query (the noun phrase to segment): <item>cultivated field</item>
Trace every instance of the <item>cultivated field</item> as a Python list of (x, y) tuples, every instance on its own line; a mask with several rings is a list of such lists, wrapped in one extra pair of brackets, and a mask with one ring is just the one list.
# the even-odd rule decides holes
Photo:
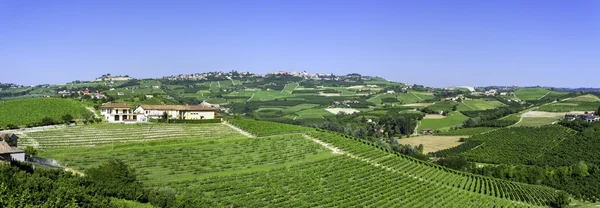
[[(274, 135), (269, 137), (246, 138), (227, 126), (219, 124), (209, 125), (173, 125), (188, 134), (170, 138), (175, 132), (162, 133), (172, 125), (101, 125), (43, 132), (37, 137), (40, 141), (60, 143), (55, 131), (69, 132), (74, 135), (65, 138), (79, 148), (48, 145), (40, 151), (40, 157), (54, 157), (63, 165), (83, 171), (106, 160), (117, 158), (125, 161), (141, 173), (143, 181), (151, 186), (172, 189), (177, 193), (188, 192), (220, 206), (235, 207), (313, 207), (317, 206), (332, 207), (359, 207), (366, 206), (389, 207), (405, 206), (412, 207), (445, 207), (449, 206), (466, 207), (518, 207), (543, 206), (555, 198), (555, 190), (546, 187), (510, 182), (456, 171), (375, 147), (366, 141), (298, 126), (242, 119), (229, 122), (255, 135)], [(94, 146), (85, 145), (97, 134), (104, 132), (128, 132), (137, 130), (131, 137), (136, 139), (120, 138), (121, 143), (98, 143)], [(147, 136), (164, 134), (154, 140), (146, 141)], [(117, 138), (116, 133), (103, 133)], [(89, 138), (83, 141), (75, 141), (77, 138)], [(207, 131), (199, 136), (198, 131)], [(294, 131), (298, 134), (287, 134)], [(149, 126), (157, 128), (152, 130)], [(147, 135), (134, 137), (141, 134)]]
[(462, 125), (464, 121), (465, 121), (469, 118), (459, 112), (450, 112), (445, 118), (439, 119), (425, 119), (421, 120), (421, 122), (418, 128), (418, 130), (424, 129), (428, 129), (441, 130), (448, 129), (453, 126), (457, 126)]
[(40, 149), (57, 148), (77, 148), (85, 146), (94, 146), (106, 144), (114, 144), (126, 142), (159, 140), (161, 139), (184, 138), (233, 138), (243, 136), (222, 124), (206, 124), (198, 125), (176, 124), (95, 124), (93, 125), (85, 125), (25, 133), (20, 134), (19, 146), (33, 146)]
[(514, 93), (516, 97), (522, 100), (538, 100), (544, 97), (549, 96), (563, 95), (568, 93), (551, 91), (543, 88), (524, 88), (516, 91)]
[(409, 144), (415, 146), (422, 144), (424, 145), (424, 149), (423, 153), (427, 154), (428, 153), (435, 152), (440, 150), (447, 149), (460, 145), (463, 142), (459, 142), (460, 136), (432, 136), (426, 135), (428, 136), (421, 136), (399, 139), (397, 141), (401, 144)]

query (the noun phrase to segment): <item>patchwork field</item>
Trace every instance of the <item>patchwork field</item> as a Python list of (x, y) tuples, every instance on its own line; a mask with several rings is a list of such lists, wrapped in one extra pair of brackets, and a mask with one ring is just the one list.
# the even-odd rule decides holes
[(422, 144), (424, 145), (424, 149), (423, 153), (427, 154), (428, 153), (435, 152), (440, 150), (447, 149), (460, 145), (463, 142), (459, 142), (460, 136), (418, 136), (414, 137), (398, 139), (399, 144), (409, 144), (415, 146)]
[(422, 119), (420, 124), (418, 128), (418, 130), (424, 129), (428, 129), (441, 130), (448, 129), (453, 126), (463, 125), (461, 124), (469, 118), (459, 112), (450, 112), (445, 118), (441, 119)]

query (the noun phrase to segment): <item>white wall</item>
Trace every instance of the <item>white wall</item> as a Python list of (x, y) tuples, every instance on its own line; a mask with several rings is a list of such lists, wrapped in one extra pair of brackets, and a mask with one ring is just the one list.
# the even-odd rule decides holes
[(25, 154), (23, 153), (12, 153), (11, 156), (13, 160), (15, 160), (23, 162), (25, 161)]

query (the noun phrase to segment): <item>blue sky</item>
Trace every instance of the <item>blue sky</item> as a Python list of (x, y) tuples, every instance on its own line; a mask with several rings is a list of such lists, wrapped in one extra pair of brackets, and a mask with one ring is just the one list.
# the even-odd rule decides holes
[(510, 0), (495, 1), (448, 0), (353, 1), (309, 1), (147, 1), (38, 1), (0, 0), (0, 81), (22, 84), (63, 83), (74, 80), (89, 80), (106, 73), (128, 75), (139, 78), (158, 77), (174, 74), (234, 70), (261, 73), (282, 70), (289, 71), (293, 70), (342, 74), (357, 72), (362, 74), (379, 76), (396, 81), (439, 87), (458, 85), (514, 85), (529, 86), (534, 85), (576, 87), (600, 87), (600, 0), (557, 1), (548, 0), (534, 1)]

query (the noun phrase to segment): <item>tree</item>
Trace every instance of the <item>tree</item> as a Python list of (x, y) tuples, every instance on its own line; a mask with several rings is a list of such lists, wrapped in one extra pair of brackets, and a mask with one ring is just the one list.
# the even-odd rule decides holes
[(566, 207), (568, 206), (571, 200), (569, 194), (563, 191), (560, 191), (557, 195), (555, 199), (550, 203), (550, 207), (555, 207), (559, 208)]
[(595, 115), (600, 116), (600, 105), (595, 113)]
[(51, 125), (55, 124), (55, 121), (50, 117), (44, 117), (42, 120), (42, 125)]
[(453, 105), (452, 109), (450, 110), (455, 111), (457, 110), (457, 105)]
[(24, 149), (25, 156), (29, 157), (34, 156), (36, 156), (38, 152), (38, 150), (31, 146), (26, 146)]
[(64, 123), (68, 123), (67, 124), (72, 122), (73, 118), (74, 119), (72, 115), (68, 114), (62, 116), (62, 121), (63, 119)]

